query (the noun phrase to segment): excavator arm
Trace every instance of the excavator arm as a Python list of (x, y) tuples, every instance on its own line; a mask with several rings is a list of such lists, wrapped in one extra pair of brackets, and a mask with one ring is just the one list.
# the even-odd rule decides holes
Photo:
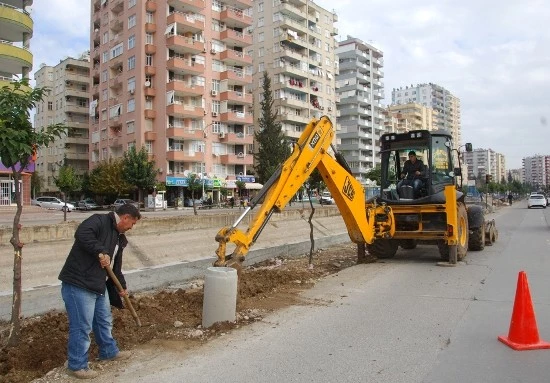
[[(361, 184), (352, 175), (344, 159), (335, 151), (335, 158), (329, 152), (335, 133), (332, 123), (328, 117), (324, 116), (317, 120), (312, 120), (307, 126), (295, 145), (292, 153), (267, 182), (232, 226), (222, 228), (217, 234), (215, 238), (219, 245), (216, 254), (218, 258), (215, 262), (214, 266), (227, 266), (242, 263), (250, 249), (274, 212), (280, 212), (297, 192), (313, 171), (317, 168), (333, 197), (346, 225), (351, 241), (360, 244), (371, 244), (375, 238), (390, 238), (395, 233), (395, 224), (391, 208), (385, 205), (365, 204), (365, 192)], [(246, 232), (239, 230), (237, 225), (258, 205), (259, 209), (251, 220)], [(234, 244), (235, 248), (231, 255), (226, 255), (228, 242)]]

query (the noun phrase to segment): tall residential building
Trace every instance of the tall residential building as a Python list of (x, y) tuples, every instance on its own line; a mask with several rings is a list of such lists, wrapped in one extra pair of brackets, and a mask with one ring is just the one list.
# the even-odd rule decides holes
[(312, 118), (328, 115), (336, 125), (336, 106), (335, 77), (338, 73), (338, 63), (335, 57), (335, 42), (337, 15), (320, 7), (311, 1), (301, 0), (274, 0), (276, 1), (255, 2), (254, 15), (254, 28), (250, 30), (254, 35), (254, 46), (250, 53), (254, 58), (254, 117), (256, 121), (261, 117), (262, 79), (265, 71), (270, 75), (275, 108), (286, 136), (293, 140), (299, 138), (305, 126)]
[(523, 158), (522, 162), (523, 162), (524, 177), (523, 181), (524, 183), (532, 185), (536, 190), (543, 189), (550, 184), (550, 156), (546, 155), (535, 155), (535, 156)]
[(252, 96), (249, 92), (252, 81), (251, 71), (252, 57), (247, 53), (253, 38), (248, 32), (252, 23), (251, 7), (253, 0), (170, 0), (166, 1), (150, 0), (92, 0), (91, 5), (92, 113), (90, 158), (92, 167), (102, 160), (121, 157), (129, 147), (145, 147), (158, 169), (158, 180), (167, 183), (167, 199), (182, 197), (188, 184), (188, 175), (192, 173), (202, 176), (207, 191), (212, 193), (214, 201), (218, 200), (223, 180), (235, 180), (238, 175), (246, 175), (254, 160), (249, 153), (253, 144)]
[[(30, 47), (30, 42), (33, 32), (33, 21), (29, 13), (26, 8), (32, 4), (33, 0), (2, 0), (0, 3), (0, 87), (6, 86), (11, 81), (18, 78), (28, 78), (29, 74), (32, 69), (33, 61), (33, 56), (29, 49)], [(6, 168), (0, 163), (0, 206), (5, 205), (11, 205), (15, 203), (15, 187), (11, 175), (11, 170)], [(34, 168), (34, 164), (31, 164), (23, 174), (22, 190), (22, 198), (23, 204), (30, 204), (31, 195), (30, 180), (30, 173)]]
[(458, 147), (462, 142), (461, 131), (461, 119), (460, 100), (443, 87), (432, 83), (422, 83), (424, 84), (413, 85), (392, 89), (392, 105), (399, 105), (414, 102), (430, 107), (438, 113), (436, 117), (436, 128), (446, 130), (452, 133), (454, 144)]
[(54, 67), (41, 64), (40, 68), (35, 74), (36, 86), (50, 88), (50, 92), (37, 107), (34, 117), (34, 128), (40, 130), (51, 124), (62, 124), (68, 128), (67, 134), (58, 138), (48, 146), (39, 149), (36, 164), (36, 170), (44, 181), (42, 192), (58, 192), (54, 179), (59, 174), (59, 168), (65, 164), (73, 167), (80, 176), (89, 170), (89, 121), (90, 61), (89, 52), (86, 52), (77, 59), (68, 57), (62, 60)]
[(343, 154), (356, 178), (360, 181), (366, 183), (367, 179), (366, 174), (380, 162), (380, 136), (384, 133), (385, 107), (381, 104), (384, 97), (383, 72), (383, 55), (382, 51), (359, 39), (348, 36), (346, 40), (340, 42), (337, 51), (339, 62), (340, 72), (337, 78), (337, 91), (339, 99), (338, 123), (342, 128), (336, 133), (340, 142), (338, 149)]
[(467, 168), (467, 172), (468, 180), (484, 180), (487, 174), (492, 176), (494, 182), (501, 182), (506, 175), (505, 166), (505, 159), (503, 155), (494, 151), (491, 149), (476, 148), (471, 152), (464, 152), (462, 157)]
[(402, 133), (412, 130), (435, 130), (438, 113), (431, 108), (412, 101), (411, 103), (396, 105), (389, 105), (384, 113), (386, 117), (385, 120), (386, 132)]

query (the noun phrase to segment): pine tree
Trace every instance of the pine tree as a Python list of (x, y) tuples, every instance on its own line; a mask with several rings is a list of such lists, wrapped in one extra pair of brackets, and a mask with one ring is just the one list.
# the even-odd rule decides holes
[(277, 121), (277, 112), (272, 110), (274, 101), (271, 89), (271, 81), (267, 72), (263, 72), (263, 89), (261, 105), (261, 115), (258, 120), (258, 128), (255, 134), (255, 138), (258, 145), (258, 150), (254, 156), (256, 164), (255, 169), (258, 176), (258, 182), (263, 183), (267, 182), (281, 164), (289, 157), (291, 152), (288, 139), (283, 133), (281, 123)]

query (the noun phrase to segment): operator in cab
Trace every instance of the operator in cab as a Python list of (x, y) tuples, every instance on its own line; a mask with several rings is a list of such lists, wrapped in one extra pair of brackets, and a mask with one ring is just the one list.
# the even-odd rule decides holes
[(409, 185), (413, 187), (414, 197), (415, 199), (419, 197), (421, 189), (423, 185), (423, 180), (421, 179), (425, 177), (425, 167), (422, 161), (418, 159), (414, 151), (409, 151), (408, 156), (409, 159), (405, 161), (401, 174), (401, 181), (397, 184), (398, 191), (400, 186)]

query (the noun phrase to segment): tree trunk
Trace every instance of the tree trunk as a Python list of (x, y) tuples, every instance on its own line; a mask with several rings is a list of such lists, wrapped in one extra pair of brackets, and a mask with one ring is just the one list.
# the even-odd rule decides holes
[(22, 280), (21, 276), (22, 264), (22, 249), (23, 245), (20, 241), (19, 234), (21, 228), (20, 221), (22, 210), (22, 198), (20, 184), (21, 172), (16, 172), (14, 167), (12, 167), (15, 186), (15, 192), (17, 207), (16, 213), (14, 217), (12, 232), (12, 237), (10, 241), (14, 249), (14, 266), (12, 311), (9, 336), (7, 346), (12, 347), (16, 346), (20, 343), (21, 329), (21, 325), (20, 321), (22, 301), (21, 297), (22, 291)]

